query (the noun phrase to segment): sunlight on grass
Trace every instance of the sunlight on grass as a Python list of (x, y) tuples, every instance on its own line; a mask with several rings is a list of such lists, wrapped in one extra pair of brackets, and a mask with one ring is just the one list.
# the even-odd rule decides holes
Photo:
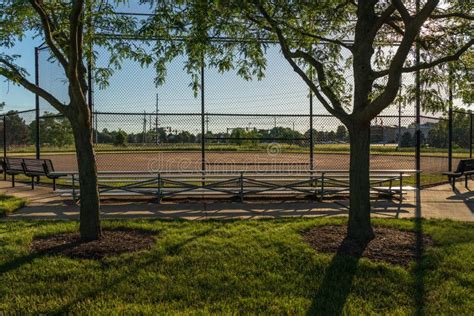
[(24, 199), (2, 194), (0, 194), (0, 216), (2, 216), (8, 213), (14, 212), (16, 210), (26, 205), (26, 200)]
[(60, 313), (114, 314), (125, 313), (160, 314), (348, 314), (382, 314), (386, 315), (429, 314), (473, 315), (474, 309), (474, 277), (472, 269), (474, 265), (474, 228), (472, 224), (447, 221), (373, 220), (376, 224), (429, 233), (436, 245), (427, 249), (419, 261), (414, 262), (407, 268), (363, 259), (357, 260), (345, 257), (334, 260), (335, 256), (317, 253), (303, 241), (301, 233), (316, 225), (341, 224), (346, 221), (341, 218), (325, 219), (302, 219), (208, 222), (144, 220), (138, 221), (105, 221), (104, 227), (122, 227), (146, 229), (157, 233), (157, 241), (152, 250), (123, 255), (101, 261), (72, 259), (56, 256), (47, 257), (29, 254), (29, 244), (34, 236), (78, 230), (78, 224), (74, 222), (0, 222), (0, 312), (33, 313)]

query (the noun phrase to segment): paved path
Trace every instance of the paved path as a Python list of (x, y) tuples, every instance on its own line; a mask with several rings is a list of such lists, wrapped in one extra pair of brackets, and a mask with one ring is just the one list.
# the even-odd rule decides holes
[[(169, 219), (178, 218), (191, 220), (214, 219), (236, 219), (294, 217), (341, 216), (346, 216), (348, 212), (347, 205), (349, 201), (325, 201), (324, 203), (312, 201), (262, 202), (249, 201), (244, 203), (228, 202), (212, 202), (208, 203), (196, 202), (179, 203), (169, 202), (157, 204), (141, 200), (136, 200), (132, 202), (104, 201), (101, 208), (103, 218), (158, 218)], [(400, 218), (407, 218), (414, 217), (419, 213), (426, 218), (446, 218), (464, 221), (474, 221), (474, 191), (466, 190), (459, 184), (459, 190), (454, 191), (447, 185), (422, 190), (420, 208), (417, 208), (416, 196), (415, 192), (410, 192), (402, 204), (383, 200), (373, 202), (373, 216)], [(38, 186), (33, 192), (28, 185), (18, 184), (16, 188), (10, 188), (10, 182), (0, 181), (0, 193), (11, 194), (28, 199), (28, 205), (2, 220), (21, 219), (39, 219), (78, 220), (79, 208), (71, 202), (70, 198), (62, 198), (55, 195), (49, 187)], [(474, 183), (470, 184), (474, 187)]]

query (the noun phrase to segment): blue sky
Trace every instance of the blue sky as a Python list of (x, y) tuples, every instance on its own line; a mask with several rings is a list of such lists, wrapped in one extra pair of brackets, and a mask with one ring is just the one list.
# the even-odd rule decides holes
[[(34, 108), (34, 95), (23, 88), (8, 82), (2, 77), (0, 77), (0, 102), (5, 101), (7, 105), (6, 110), (25, 110)], [(14, 47), (10, 49), (1, 48), (5, 53), (18, 55), (22, 56), (16, 62), (29, 72), (29, 80), (34, 81), (34, 47), (35, 47), (41, 44), (41, 39), (32, 39), (32, 34), (28, 33), (25, 40), (21, 42), (19, 40)]]

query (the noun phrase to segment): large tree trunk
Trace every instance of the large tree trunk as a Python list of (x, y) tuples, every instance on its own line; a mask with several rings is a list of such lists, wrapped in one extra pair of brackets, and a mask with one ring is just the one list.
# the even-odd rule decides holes
[(79, 173), (80, 195), (80, 233), (82, 241), (98, 240), (101, 236), (101, 228), (99, 214), (100, 207), (97, 176), (97, 169), (94, 150), (92, 140), (92, 129), (89, 111), (83, 111), (79, 110), (80, 113), (75, 113), (76, 117), (71, 120), (76, 146), (76, 151)]
[(370, 158), (370, 121), (369, 123), (355, 124), (349, 128), (350, 144), (350, 203), (348, 232), (347, 237), (356, 240), (365, 241), (373, 239), (374, 235), (370, 219), (370, 185), (369, 180)]

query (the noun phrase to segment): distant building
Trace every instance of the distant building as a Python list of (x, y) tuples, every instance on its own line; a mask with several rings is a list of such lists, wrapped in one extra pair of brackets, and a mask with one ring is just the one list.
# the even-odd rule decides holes
[(398, 143), (399, 137), (399, 132), (402, 136), (406, 132), (407, 128), (403, 127), (399, 128), (399, 126), (395, 125), (383, 126), (385, 125), (372, 125), (370, 130), (371, 140), (372, 143)]
[[(435, 127), (438, 123), (431, 122), (427, 122), (427, 123), (420, 124), (420, 129), (421, 133), (425, 139), (428, 138), (429, 131)], [(414, 136), (416, 132), (416, 125), (417, 124), (413, 123), (409, 125), (408, 124), (407, 131), (413, 136)]]

